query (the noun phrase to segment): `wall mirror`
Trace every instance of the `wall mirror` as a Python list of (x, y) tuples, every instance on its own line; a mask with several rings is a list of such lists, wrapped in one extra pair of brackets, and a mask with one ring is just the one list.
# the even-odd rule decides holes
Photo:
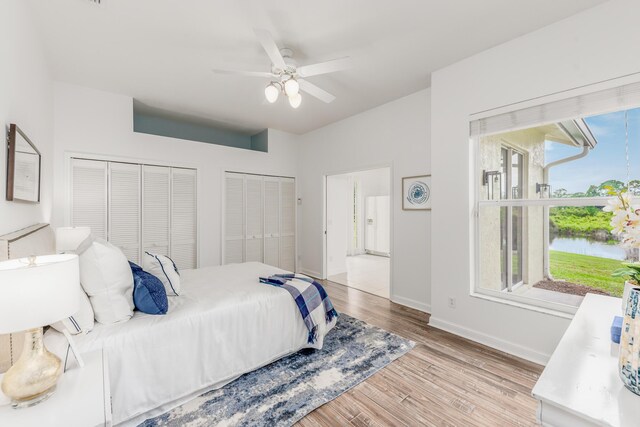
[(7, 179), (6, 200), (11, 201), (22, 201), (26, 202), (39, 203), (40, 199), (41, 154), (35, 146), (16, 124), (11, 124), (9, 127), (7, 140), (8, 144), (7, 163)]

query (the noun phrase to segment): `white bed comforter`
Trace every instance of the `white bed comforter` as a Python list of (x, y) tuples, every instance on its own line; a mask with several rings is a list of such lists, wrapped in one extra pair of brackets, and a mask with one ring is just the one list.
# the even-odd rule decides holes
[[(246, 263), (181, 271), (182, 294), (177, 297), (169, 297), (169, 310), (166, 316), (154, 316), (137, 312), (129, 321), (112, 325), (97, 324), (90, 334), (74, 337), (81, 353), (103, 348), (108, 358), (114, 424), (126, 422), (132, 424), (163, 412), (206, 390), (221, 387), (239, 376), (306, 347), (308, 332), (296, 305), (287, 290), (259, 283), (258, 277), (284, 272), (279, 269), (259, 263)], [(68, 347), (64, 336), (51, 329), (46, 335), (46, 346), (62, 357)]]

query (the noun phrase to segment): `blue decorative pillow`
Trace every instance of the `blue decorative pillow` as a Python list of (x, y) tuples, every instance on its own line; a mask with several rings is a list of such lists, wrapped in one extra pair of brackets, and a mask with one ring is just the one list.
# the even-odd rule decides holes
[(142, 312), (155, 315), (160, 314), (166, 314), (168, 309), (168, 300), (165, 288), (162, 282), (155, 276), (145, 271), (139, 266), (134, 263), (129, 262), (132, 272), (134, 281), (133, 300), (136, 309)]

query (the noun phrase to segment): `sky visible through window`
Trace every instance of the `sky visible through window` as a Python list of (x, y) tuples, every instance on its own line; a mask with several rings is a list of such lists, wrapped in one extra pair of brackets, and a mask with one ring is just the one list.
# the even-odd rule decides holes
[[(627, 183), (627, 168), (625, 152), (625, 126), (624, 111), (617, 112), (584, 118), (599, 144), (584, 158), (550, 168), (550, 182), (553, 192), (559, 189), (565, 189), (569, 194), (587, 191), (591, 185), (599, 185), (608, 180), (614, 179)], [(630, 167), (630, 180), (640, 179), (640, 108), (628, 110), (629, 153)], [(546, 141), (545, 148), (545, 164), (556, 160), (578, 154), (583, 149)]]

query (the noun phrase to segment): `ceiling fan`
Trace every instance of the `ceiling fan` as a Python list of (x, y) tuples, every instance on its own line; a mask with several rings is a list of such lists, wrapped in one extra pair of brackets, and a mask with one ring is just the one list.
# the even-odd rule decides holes
[(309, 65), (299, 66), (293, 58), (293, 51), (288, 48), (278, 48), (270, 33), (266, 30), (257, 29), (253, 31), (272, 62), (271, 70), (266, 72), (256, 71), (243, 71), (216, 69), (212, 71), (221, 74), (235, 74), (244, 76), (270, 78), (271, 82), (265, 87), (265, 96), (268, 102), (275, 103), (280, 93), (287, 95), (290, 105), (294, 108), (298, 108), (302, 101), (300, 90), (327, 103), (333, 102), (335, 96), (304, 79), (308, 77), (335, 72), (349, 68), (351, 59), (346, 57)]

